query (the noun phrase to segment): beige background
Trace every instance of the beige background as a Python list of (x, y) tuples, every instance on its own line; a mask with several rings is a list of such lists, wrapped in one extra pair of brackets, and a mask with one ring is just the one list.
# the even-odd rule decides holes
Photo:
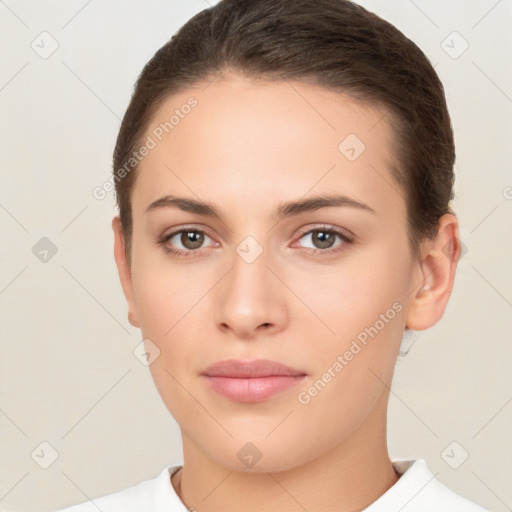
[[(0, 2), (0, 27), (3, 55), (0, 61), (1, 148), (2, 188), (0, 193), (1, 253), (0, 280), (1, 322), (0, 432), (1, 438), (0, 507), (24, 512), (50, 510), (118, 490), (157, 474), (165, 465), (181, 463), (181, 447), (178, 427), (160, 400), (146, 367), (132, 353), (141, 340), (140, 333), (129, 325), (112, 254), (111, 219), (115, 212), (112, 194), (100, 201), (92, 197), (92, 189), (108, 179), (114, 141), (135, 80), (144, 63), (192, 15), (208, 6), (207, 1), (20, 1)], [(511, 50), (512, 2), (508, 0), (393, 0), (365, 0), (360, 3), (397, 25), (427, 53), (444, 83), (455, 130), (458, 154), (455, 208), (460, 218), (462, 239), (468, 250), (460, 262), (452, 299), (442, 323), (417, 337), (409, 354), (398, 362), (391, 395), (389, 417), (389, 447), (392, 458), (425, 458), (439, 479), (458, 492), (498, 512), (512, 509), (512, 384), (511, 380), (512, 246), (512, 178), (510, 159), (512, 103)], [(58, 250), (45, 264), (34, 255), (31, 248), (43, 237), (48, 237)], [(31, 46), (32, 40), (39, 52), (51, 51), (52, 37), (59, 45), (53, 54), (43, 59)], [(59, 456), (46, 470), (39, 466), (50, 462), (53, 449)]]

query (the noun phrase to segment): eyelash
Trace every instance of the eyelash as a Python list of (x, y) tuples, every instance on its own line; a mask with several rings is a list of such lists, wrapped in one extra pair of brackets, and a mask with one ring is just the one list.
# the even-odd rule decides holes
[(178, 234), (186, 232), (190, 232), (208, 235), (204, 230), (198, 228), (192, 227), (185, 227), (166, 235), (163, 235), (157, 242), (166, 252), (177, 256), (186, 258), (194, 256), (202, 251), (201, 249), (185, 250), (187, 251), (170, 248), (167, 244), (168, 241)]
[[(324, 249), (309, 249), (310, 252), (315, 255), (329, 255), (340, 252), (345, 249), (345, 245), (354, 243), (355, 237), (349, 235), (336, 229), (326, 226), (319, 225), (300, 233), (298, 240), (302, 239), (306, 235), (317, 232), (322, 232), (337, 235), (342, 241), (342, 243), (332, 248)], [(157, 244), (161, 246), (167, 253), (172, 254), (176, 256), (185, 258), (194, 256), (201, 253), (202, 248), (186, 250), (175, 249), (167, 245), (168, 241), (178, 234), (189, 232), (203, 234), (211, 238), (204, 230), (194, 227), (183, 227), (178, 230), (172, 232), (172, 233), (164, 235), (158, 239)]]

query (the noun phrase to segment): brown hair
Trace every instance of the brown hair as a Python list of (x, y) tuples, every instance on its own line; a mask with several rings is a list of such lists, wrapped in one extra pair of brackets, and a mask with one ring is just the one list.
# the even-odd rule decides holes
[(416, 255), (422, 238), (436, 236), (439, 218), (446, 213), (452, 213), (448, 202), (453, 198), (453, 166), (455, 158), (453, 135), (443, 87), (429, 60), (419, 48), (394, 26), (349, 0), (223, 0), (215, 6), (202, 11), (190, 19), (147, 63), (139, 76), (129, 105), (122, 122), (114, 151), (113, 166), (117, 202), (126, 242), (127, 258), (130, 262), (132, 224), (131, 195), (136, 176), (136, 165), (120, 179), (116, 171), (125, 166), (141, 141), (156, 110), (169, 95), (210, 79), (226, 70), (233, 70), (251, 77), (271, 80), (290, 79), (321, 86), (382, 106), (389, 112), (395, 134), (394, 152), (397, 165), (390, 170), (404, 193), (407, 206), (410, 245)]

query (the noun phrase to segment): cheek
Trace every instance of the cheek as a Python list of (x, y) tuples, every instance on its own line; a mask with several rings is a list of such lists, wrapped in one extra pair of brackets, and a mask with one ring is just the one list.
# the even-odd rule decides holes
[(399, 301), (391, 301), (392, 297), (375, 295), (371, 297), (354, 293), (349, 301), (340, 294), (339, 299), (340, 308), (331, 306), (324, 319), (335, 329), (336, 335), (324, 335), (312, 340), (314, 345), (313, 351), (304, 346), (305, 360), (314, 361), (314, 371), (307, 383), (298, 390), (296, 398), (304, 429), (314, 431), (319, 421), (323, 424), (324, 443), (336, 442), (348, 435), (361, 424), (374, 408), (376, 403), (387, 393), (387, 389), (390, 385), (405, 321), (403, 304)]
[(343, 348), (344, 343), (355, 338), (360, 334), (363, 339), (365, 330), (376, 323), (378, 329), (385, 336), (394, 335), (402, 329), (403, 317), (400, 313), (404, 309), (410, 282), (406, 259), (382, 244), (373, 251), (367, 250), (355, 251), (335, 265), (322, 265), (309, 263), (298, 270), (294, 268), (283, 269), (283, 279), (302, 301), (303, 305), (293, 301), (289, 303), (294, 308), (295, 314), (291, 313), (291, 325), (296, 322), (303, 323), (301, 328), (308, 331), (310, 335), (316, 332), (316, 337), (323, 341), (322, 346), (327, 348), (331, 345), (335, 350)]
[(171, 264), (163, 257), (141, 251), (132, 272), (135, 301), (143, 338), (148, 339), (157, 347), (159, 356), (150, 367), (157, 386), (161, 385), (175, 393), (178, 380), (182, 382), (184, 377), (189, 377), (198, 372), (198, 357), (204, 349), (207, 338), (208, 321), (211, 312), (207, 309), (207, 293), (212, 287), (216, 279), (212, 272), (192, 270), (192, 266), (181, 268)]
[[(306, 333), (303, 348), (307, 361), (311, 361), (315, 370), (313, 378), (313, 388), (303, 387), (305, 402), (316, 402), (319, 408), (329, 407), (329, 402), (342, 405), (345, 411), (350, 408), (355, 415), (368, 410), (382, 390), (382, 381), (387, 382), (394, 368), (405, 323), (406, 302), (409, 283), (406, 270), (407, 261), (398, 259), (397, 254), (385, 249), (350, 260), (336, 271), (329, 269), (321, 273), (313, 272), (294, 282), (298, 294), (307, 298), (308, 307), (320, 320), (309, 318), (299, 331)], [(306, 342), (312, 339), (312, 344)]]
[(185, 286), (187, 280), (181, 277), (163, 275), (159, 272), (154, 272), (155, 276), (144, 275), (144, 287), (138, 287), (137, 294), (138, 310), (143, 338), (152, 340), (158, 355), (149, 367), (155, 385), (166, 407), (180, 425), (186, 425), (190, 418), (196, 418), (200, 411), (189, 393), (195, 394), (194, 387), (198, 369), (205, 366), (201, 361), (202, 354), (209, 349), (204, 344), (206, 330), (205, 319), (208, 315), (200, 299), (209, 287), (195, 286)]
[(164, 340), (172, 337), (175, 328), (189, 313), (200, 300), (208, 288), (205, 273), (199, 274), (191, 271), (191, 267), (180, 268), (178, 265), (170, 263), (167, 256), (161, 248), (134, 248), (134, 257), (132, 269), (132, 273), (135, 301), (141, 327), (142, 334), (146, 337), (153, 337)]

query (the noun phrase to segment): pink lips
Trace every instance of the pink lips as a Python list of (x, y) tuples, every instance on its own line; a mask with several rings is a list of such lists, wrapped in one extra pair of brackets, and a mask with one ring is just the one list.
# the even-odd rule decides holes
[(264, 401), (272, 396), (298, 384), (306, 376), (305, 372), (299, 371), (275, 361), (260, 359), (249, 361), (241, 361), (232, 359), (218, 362), (206, 369), (202, 374), (207, 380), (213, 390), (231, 400), (251, 403)]

